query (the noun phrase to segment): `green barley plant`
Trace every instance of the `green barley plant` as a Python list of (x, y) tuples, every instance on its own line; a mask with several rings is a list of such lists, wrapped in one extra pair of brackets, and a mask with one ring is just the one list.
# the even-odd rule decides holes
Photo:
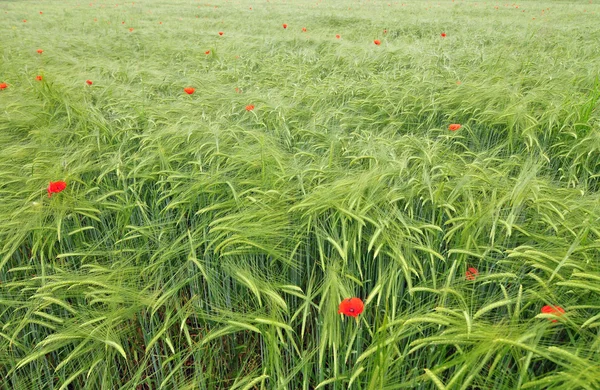
[[(515, 3), (458, 1), (396, 1), (220, 0), (208, 3), (193, 0), (116, 2), (45, 1), (1, 1), (0, 7), (0, 389), (336, 389), (599, 389), (600, 383), (600, 39), (598, 3), (555, 0)], [(357, 320), (337, 313), (341, 300), (358, 296), (365, 304)], [(48, 195), (49, 182), (65, 181), (66, 189)]]

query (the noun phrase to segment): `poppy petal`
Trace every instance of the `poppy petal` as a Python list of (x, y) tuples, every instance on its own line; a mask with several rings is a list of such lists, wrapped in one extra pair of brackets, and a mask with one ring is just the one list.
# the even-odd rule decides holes
[(364, 305), (363, 301), (359, 298), (353, 297), (355, 298), (348, 298), (343, 300), (340, 304), (338, 310), (338, 314), (342, 314), (353, 317), (358, 317), (362, 313), (364, 309)]

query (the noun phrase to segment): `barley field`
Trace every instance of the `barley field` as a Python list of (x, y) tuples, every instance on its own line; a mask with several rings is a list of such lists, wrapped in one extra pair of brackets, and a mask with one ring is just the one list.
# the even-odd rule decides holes
[(599, 1), (525, 0), (519, 1), (241, 0), (31, 1), (0, 0), (0, 390), (67, 389), (292, 389), (435, 389), (600, 389), (600, 5)]

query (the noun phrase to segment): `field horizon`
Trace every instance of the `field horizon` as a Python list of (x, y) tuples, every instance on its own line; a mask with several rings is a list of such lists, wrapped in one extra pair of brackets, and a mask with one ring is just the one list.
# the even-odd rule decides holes
[(0, 389), (303, 389), (600, 389), (600, 28), (600, 5), (592, 1), (426, 1), (316, 0), (120, 2), (44, 0), (0, 2)]

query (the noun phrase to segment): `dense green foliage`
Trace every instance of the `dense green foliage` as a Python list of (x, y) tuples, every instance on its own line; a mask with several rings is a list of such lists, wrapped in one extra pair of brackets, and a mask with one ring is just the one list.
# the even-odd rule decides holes
[[(240, 0), (218, 2), (141, 0), (125, 3), (46, 1), (0, 1), (0, 81), (9, 84), (0, 94), (0, 389), (6, 389), (588, 389), (600, 389), (600, 30), (600, 6), (584, 1), (528, 1), (520, 4), (456, 1), (425, 2)], [(340, 300), (360, 296), (366, 304), (358, 322), (336, 314)], [(47, 197), (49, 181), (66, 180), (65, 190)], [(559, 305), (567, 312), (559, 317), (539, 312), (544, 305)], [(480, 271), (474, 281), (464, 277), (468, 266)], [(457, 132), (447, 130), (451, 123), (463, 124)], [(182, 91), (188, 85), (197, 89), (191, 96)]]

